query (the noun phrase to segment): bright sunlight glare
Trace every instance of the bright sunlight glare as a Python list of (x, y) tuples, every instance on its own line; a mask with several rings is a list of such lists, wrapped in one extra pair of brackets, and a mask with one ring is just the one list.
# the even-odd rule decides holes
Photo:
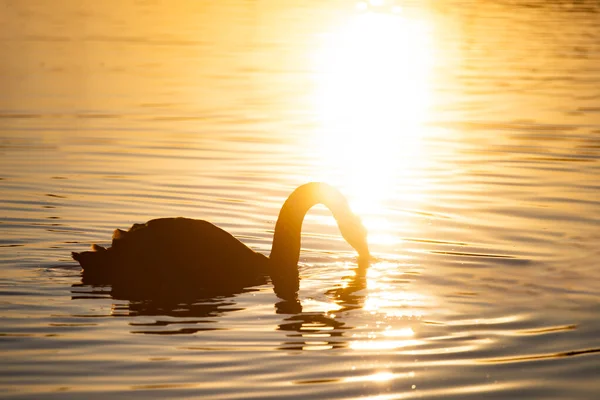
[(358, 13), (325, 36), (316, 58), (316, 89), (314, 101), (319, 124), (315, 147), (321, 152), (318, 157), (320, 178), (341, 186), (350, 199), (353, 209), (365, 217), (366, 227), (378, 229), (383, 221), (374, 215), (385, 215), (383, 204), (395, 195), (394, 191), (414, 174), (421, 158), (420, 140), (430, 98), (429, 81), (432, 58), (429, 32), (424, 22), (410, 20), (398, 14)]

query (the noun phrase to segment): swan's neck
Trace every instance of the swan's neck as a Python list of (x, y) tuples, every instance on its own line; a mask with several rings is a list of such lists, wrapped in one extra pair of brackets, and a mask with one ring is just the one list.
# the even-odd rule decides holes
[(350, 218), (356, 218), (350, 209), (346, 200), (340, 192), (328, 184), (313, 182), (298, 187), (287, 199), (281, 209), (275, 228), (272, 249), (270, 254), (271, 276), (276, 292), (281, 293), (293, 291), (295, 294), (298, 290), (299, 275), (297, 265), (299, 258), (301, 243), (301, 229), (304, 218), (309, 209), (318, 204), (323, 204), (331, 211), (340, 229), (344, 235), (344, 222)]

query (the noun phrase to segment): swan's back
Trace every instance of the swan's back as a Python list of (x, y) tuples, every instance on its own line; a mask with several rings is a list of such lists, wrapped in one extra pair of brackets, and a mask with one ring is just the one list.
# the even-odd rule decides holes
[(94, 245), (93, 251), (73, 254), (73, 258), (81, 263), (85, 273), (113, 277), (135, 277), (146, 280), (193, 278), (198, 279), (231, 279), (244, 275), (256, 274), (262, 272), (267, 273), (268, 259), (264, 256), (253, 251), (227, 232), (207, 221), (184, 218), (162, 218), (149, 221), (144, 224), (134, 224), (129, 231), (116, 230), (113, 236), (112, 247), (107, 249)]

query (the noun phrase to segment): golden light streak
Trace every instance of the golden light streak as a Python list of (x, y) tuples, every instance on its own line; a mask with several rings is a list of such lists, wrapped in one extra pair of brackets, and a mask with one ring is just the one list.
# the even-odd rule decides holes
[[(429, 28), (426, 22), (405, 17), (396, 9), (382, 12), (386, 8), (374, 1), (357, 3), (357, 12), (323, 36), (322, 44), (315, 54), (315, 90), (313, 100), (318, 127), (310, 147), (319, 175), (314, 178), (335, 184), (346, 194), (353, 208), (362, 218), (369, 232), (369, 246), (396, 246), (399, 241), (397, 226), (391, 226), (390, 213), (399, 208), (417, 208), (423, 197), (420, 174), (426, 159), (422, 145), (431, 97), (430, 80), (433, 61), (433, 49)], [(385, 262), (378, 266), (371, 265), (368, 274), (368, 296), (364, 303), (364, 309), (372, 313), (384, 313), (388, 315), (416, 315), (418, 311), (409, 309), (411, 305), (422, 305), (419, 295), (409, 293), (393, 294), (384, 276), (396, 272), (399, 264)], [(383, 346), (387, 348), (400, 347), (411, 342), (400, 340), (374, 343), (356, 342), (355, 346)], [(371, 8), (378, 8), (379, 12), (370, 12)]]
[(324, 38), (322, 46), (316, 55), (316, 89), (314, 100), (319, 127), (314, 149), (318, 149), (321, 178), (341, 186), (357, 212), (366, 216), (367, 228), (380, 228), (386, 225), (386, 219), (374, 217), (383, 214), (384, 204), (392, 199), (398, 201), (395, 189), (411, 178), (422, 160), (420, 143), (430, 98), (429, 80), (432, 58), (429, 32), (424, 22), (407, 19), (398, 14), (363, 13), (355, 15)]

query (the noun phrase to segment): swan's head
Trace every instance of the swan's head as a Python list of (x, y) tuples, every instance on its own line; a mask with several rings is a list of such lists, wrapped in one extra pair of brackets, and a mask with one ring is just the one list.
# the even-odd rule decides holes
[(366, 258), (370, 257), (367, 239), (367, 230), (364, 226), (361, 219), (356, 214), (348, 213), (342, 220), (338, 221), (341, 234), (344, 238), (358, 253), (361, 258)]

